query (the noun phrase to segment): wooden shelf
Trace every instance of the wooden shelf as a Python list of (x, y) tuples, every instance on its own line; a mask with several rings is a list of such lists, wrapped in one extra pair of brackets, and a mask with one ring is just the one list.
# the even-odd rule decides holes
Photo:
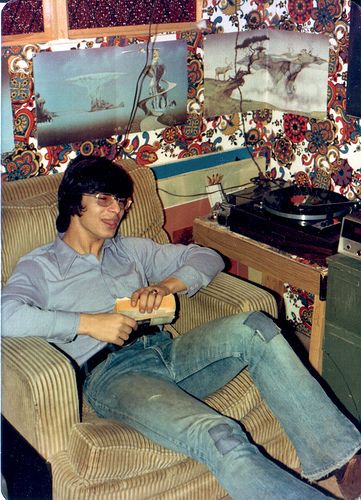
[(216, 222), (203, 217), (194, 219), (193, 230), (193, 238), (196, 243), (215, 249), (225, 256), (236, 260), (242, 264), (262, 272), (262, 285), (282, 296), (285, 283), (289, 283), (296, 287), (314, 294), (314, 305), (310, 343), (309, 358), (311, 363), (317, 371), (322, 372), (322, 349), (325, 321), (326, 301), (322, 298), (324, 282), (327, 278), (328, 268), (302, 262), (295, 256), (279, 250), (240, 234), (232, 232), (228, 228), (221, 226)]

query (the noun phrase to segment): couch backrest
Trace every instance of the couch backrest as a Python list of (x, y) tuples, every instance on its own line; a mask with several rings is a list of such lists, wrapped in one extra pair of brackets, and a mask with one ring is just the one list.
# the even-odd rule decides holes
[[(57, 190), (63, 174), (56, 174), (5, 183), (2, 186), (2, 284), (5, 284), (20, 257), (39, 246), (51, 242), (56, 235), (55, 222), (57, 214)], [(164, 220), (164, 212), (156, 188), (156, 183), (153, 173), (149, 168), (136, 166), (135, 162), (126, 160), (118, 162), (132, 175), (134, 183), (134, 190), (133, 203), (127, 217), (121, 224), (121, 234), (126, 235), (147, 237), (161, 243), (169, 241), (168, 237), (163, 228)]]

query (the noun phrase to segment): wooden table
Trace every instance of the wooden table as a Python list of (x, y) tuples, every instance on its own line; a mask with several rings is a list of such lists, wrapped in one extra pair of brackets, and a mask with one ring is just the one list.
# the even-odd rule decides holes
[(284, 283), (288, 283), (296, 287), (314, 294), (314, 304), (310, 342), (309, 359), (313, 367), (320, 373), (322, 372), (322, 349), (325, 323), (327, 268), (305, 262), (292, 255), (232, 231), (216, 222), (205, 217), (199, 217), (194, 220), (193, 227), (193, 238), (196, 243), (215, 249), (225, 256), (234, 259), (240, 263), (262, 272), (262, 285), (282, 296), (284, 289)]

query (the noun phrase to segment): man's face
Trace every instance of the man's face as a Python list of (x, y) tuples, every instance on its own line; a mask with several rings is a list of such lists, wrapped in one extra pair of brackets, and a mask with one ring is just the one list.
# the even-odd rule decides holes
[(74, 216), (77, 218), (76, 225), (80, 236), (90, 241), (101, 240), (113, 237), (124, 214), (124, 210), (121, 210), (117, 201), (113, 199), (111, 204), (107, 207), (100, 206), (95, 197), (83, 195), (82, 200), (82, 206), (84, 207), (81, 216)]

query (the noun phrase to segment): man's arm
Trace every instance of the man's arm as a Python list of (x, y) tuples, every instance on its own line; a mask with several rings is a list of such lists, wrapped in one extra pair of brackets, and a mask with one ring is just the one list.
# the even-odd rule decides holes
[(146, 312), (150, 313), (154, 310), (159, 309), (164, 296), (181, 292), (186, 291), (187, 287), (184, 282), (174, 277), (169, 277), (162, 280), (162, 281), (151, 286), (141, 288), (134, 291), (131, 297), (131, 303), (134, 308), (138, 304), (139, 310), (142, 314)]
[(30, 274), (26, 266), (21, 265), (15, 270), (2, 294), (2, 322), (1, 335), (6, 336), (20, 337), (31, 336), (40, 336), (51, 342), (62, 344), (71, 342), (79, 335), (88, 335), (100, 341), (122, 345), (132, 331), (137, 329), (137, 322), (121, 314), (110, 313), (92, 314), (81, 314), (76, 312), (56, 311), (47, 310), (47, 288), (46, 281), (43, 277), (41, 269), (34, 263)]
[(149, 283), (164, 284), (166, 280), (172, 279), (177, 280), (174, 283), (176, 287), (181, 287), (173, 293), (186, 292), (190, 297), (201, 288), (207, 286), (224, 267), (223, 259), (213, 250), (193, 244), (188, 245), (176, 244), (158, 244), (151, 240), (142, 238), (123, 238), (122, 243), (129, 255), (133, 255), (136, 263), (139, 262), (144, 269)]
[[(83, 314), (58, 310), (48, 310), (48, 286), (42, 265), (29, 259), (19, 264), (3, 291), (2, 304), (2, 336), (40, 336), (51, 342), (62, 344), (71, 342), (79, 335), (87, 335), (97, 340), (122, 345), (132, 331), (138, 329), (135, 321), (118, 313)], [(140, 243), (140, 238), (126, 238), (132, 241), (129, 250), (137, 255), (141, 268), (144, 264), (149, 282), (155, 284), (134, 290), (132, 297), (133, 305), (138, 303), (141, 312), (150, 311), (159, 307), (164, 296), (173, 293), (185, 292), (191, 295), (204, 286), (223, 268), (223, 261), (215, 252), (193, 245), (158, 245), (150, 240), (142, 239), (141, 250), (137, 251)]]
[(46, 309), (46, 292), (47, 288), (46, 283), (42, 283), (42, 272), (35, 263), (31, 273), (25, 272), (24, 265), (20, 264), (15, 271), (2, 291), (2, 313), (1, 332), (2, 336), (11, 336), (15, 337), (36, 336), (44, 337), (47, 341), (62, 343), (70, 342), (75, 338), (79, 322), (79, 314), (74, 312), (56, 311), (51, 311)]
[[(2, 336), (24, 337), (29, 336), (40, 336), (51, 342), (63, 344), (73, 341), (77, 335), (88, 335), (100, 341), (113, 343), (121, 346), (128, 339), (131, 332), (137, 329), (136, 321), (121, 314), (115, 313), (86, 314), (58, 311), (47, 311), (27, 302), (24, 296), (15, 295), (14, 287), (10, 286), (3, 292), (2, 305), (2, 325), (1, 332)], [(23, 287), (27, 281), (25, 276), (21, 279)], [(18, 279), (18, 293), (20, 288)]]
[(97, 339), (97, 340), (122, 346), (129, 337), (133, 330), (137, 330), (137, 322), (131, 318), (119, 313), (98, 313), (96, 314), (80, 314), (80, 320), (77, 332), (78, 335), (87, 335)]
[[(207, 286), (224, 267), (223, 259), (213, 250), (193, 244), (187, 245), (175, 244), (163, 245), (158, 246), (154, 259), (159, 265), (155, 266), (153, 274), (150, 279), (153, 282), (163, 281), (165, 278), (172, 277), (185, 284), (186, 288), (185, 290), (188, 296), (194, 295), (199, 289)], [(166, 256), (162, 256), (165, 252)]]
[(128, 238), (122, 242), (128, 249), (131, 255), (135, 255), (144, 267), (148, 281), (152, 285), (140, 288), (134, 291), (131, 297), (133, 307), (138, 304), (140, 312), (149, 312), (160, 307), (163, 297), (171, 293), (186, 293), (190, 296), (194, 294), (201, 288), (207, 286), (212, 279), (224, 268), (224, 263), (221, 257), (213, 250), (196, 245), (168, 244), (162, 245), (150, 240), (135, 238)]

